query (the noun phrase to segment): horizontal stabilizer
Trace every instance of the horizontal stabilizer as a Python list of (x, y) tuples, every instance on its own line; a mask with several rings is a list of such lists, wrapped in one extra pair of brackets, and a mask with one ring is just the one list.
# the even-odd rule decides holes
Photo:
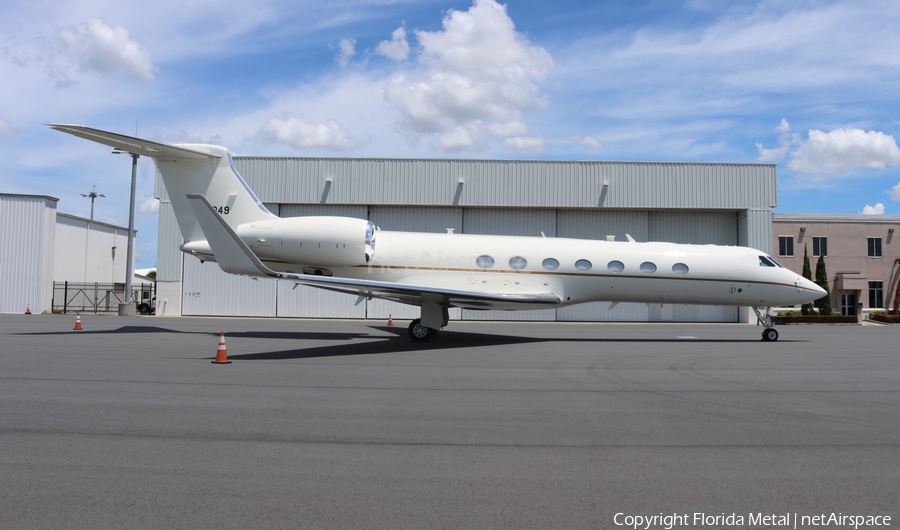
[(219, 157), (210, 154), (124, 135), (101, 130), (79, 125), (47, 124), (50, 128), (118, 149), (130, 153), (153, 158), (191, 159), (202, 160), (214, 159)]

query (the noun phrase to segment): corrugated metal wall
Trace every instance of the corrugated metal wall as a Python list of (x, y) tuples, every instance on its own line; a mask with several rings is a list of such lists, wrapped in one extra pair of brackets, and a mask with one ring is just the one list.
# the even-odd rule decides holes
[(581, 161), (338, 159), (337, 159), (236, 157), (235, 166), (262, 201), (288, 204), (332, 203), (337, 204), (479, 206), (563, 208), (638, 208), (661, 209), (702, 208), (726, 209), (771, 208), (777, 204), (776, 165)]
[(52, 286), (53, 248), (55, 237), (55, 209), (57, 200), (47, 197), (0, 195), (0, 249), (0, 309), (0, 313), (25, 313), (28, 306), (34, 314), (50, 310), (52, 296), (51, 292)]
[(276, 316), (276, 299), (277, 281), (265, 279), (254, 279), (242, 276), (230, 275), (223, 272), (216, 263), (208, 262), (203, 263), (192, 257), (185, 257), (184, 262), (184, 274), (182, 300), (182, 314), (194, 316), (223, 316), (272, 317)]
[(55, 250), (56, 256), (53, 277), (55, 281), (117, 283), (124, 283), (126, 278), (127, 236), (127, 229), (70, 216), (59, 214), (56, 219), (57, 227)]
[(184, 255), (179, 248), (183, 241), (171, 203), (161, 201), (159, 207), (159, 224), (157, 258), (157, 281), (181, 281), (183, 273), (183, 263)]

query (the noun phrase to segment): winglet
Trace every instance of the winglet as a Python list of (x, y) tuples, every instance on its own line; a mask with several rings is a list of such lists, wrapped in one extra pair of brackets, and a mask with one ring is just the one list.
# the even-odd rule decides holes
[(187, 193), (186, 197), (192, 208), (202, 231), (206, 238), (220, 268), (227, 273), (254, 276), (277, 276), (276, 272), (266, 267), (218, 213), (203, 195)]

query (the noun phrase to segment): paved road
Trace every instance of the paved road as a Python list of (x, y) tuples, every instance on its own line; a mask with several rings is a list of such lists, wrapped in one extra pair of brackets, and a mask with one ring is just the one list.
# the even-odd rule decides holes
[[(744, 325), (452, 323), (435, 341), (422, 345), (407, 341), (404, 321), (392, 328), (366, 322), (250, 319), (83, 317), (85, 331), (75, 333), (71, 316), (0, 315), (0, 528), (616, 528), (615, 515), (705, 514), (855, 514), (900, 517), (900, 326), (783, 326), (779, 343), (761, 343), (758, 328)], [(225, 329), (230, 365), (212, 365), (220, 330)]]

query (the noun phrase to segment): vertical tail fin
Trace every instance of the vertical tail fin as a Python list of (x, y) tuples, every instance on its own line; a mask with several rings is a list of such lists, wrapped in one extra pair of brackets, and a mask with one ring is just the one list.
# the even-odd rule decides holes
[(125, 151), (154, 159), (170, 198), (185, 243), (206, 240), (186, 195), (191, 194), (203, 194), (232, 229), (242, 224), (275, 219), (275, 215), (269, 212), (235, 169), (231, 154), (225, 147), (203, 144), (169, 145), (77, 125), (54, 125), (48, 125), (54, 129)]

